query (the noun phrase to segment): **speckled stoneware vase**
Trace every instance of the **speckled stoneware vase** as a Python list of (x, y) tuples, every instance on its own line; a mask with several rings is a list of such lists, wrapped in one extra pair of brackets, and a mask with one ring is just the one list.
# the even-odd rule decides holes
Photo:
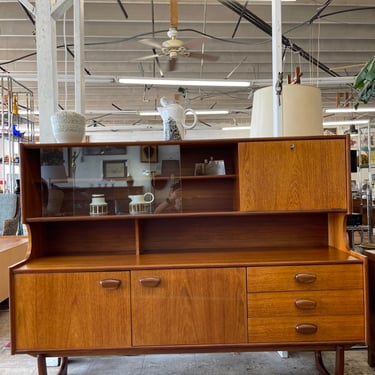
[(85, 117), (77, 112), (69, 111), (58, 111), (51, 116), (51, 121), (53, 134), (55, 138), (58, 143), (67, 143), (82, 142), (83, 138), (85, 134)]

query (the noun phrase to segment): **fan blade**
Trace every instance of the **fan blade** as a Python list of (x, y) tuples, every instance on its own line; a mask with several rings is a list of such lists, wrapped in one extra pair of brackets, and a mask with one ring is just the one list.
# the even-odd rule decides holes
[(134, 61), (141, 61), (150, 59), (154, 59), (160, 57), (158, 54), (151, 54), (153, 55), (149, 55), (135, 59)]
[(177, 0), (170, 0), (170, 27), (172, 28), (176, 28), (177, 30), (178, 22), (178, 5)]
[(216, 55), (204, 54), (196, 52), (190, 52), (189, 56), (188, 57), (200, 59), (203, 59), (209, 61), (217, 61), (219, 58), (220, 57)]
[(156, 40), (150, 39), (142, 39), (138, 41), (141, 43), (149, 46), (150, 46), (154, 48), (162, 49), (163, 48), (161, 44), (159, 44)]
[(157, 67), (159, 71), (160, 76), (163, 77), (164, 77), (164, 74), (160, 64), (159, 57), (155, 49), (152, 49), (155, 56), (156, 55), (154, 62), (155, 62)]
[(191, 39), (183, 43), (183, 46), (188, 49), (190, 49), (194, 47), (202, 45), (202, 43), (210, 39), (203, 37), (201, 38), (197, 38)]
[(168, 64), (168, 71), (175, 71), (177, 67), (177, 59), (175, 58), (171, 58), (173, 59), (169, 59)]

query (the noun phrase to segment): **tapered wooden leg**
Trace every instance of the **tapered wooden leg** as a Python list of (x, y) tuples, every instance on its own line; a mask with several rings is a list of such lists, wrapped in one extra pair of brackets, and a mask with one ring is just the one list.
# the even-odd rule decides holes
[[(340, 346), (336, 347), (335, 368), (335, 375), (344, 375), (344, 356), (345, 352), (344, 347)], [(329, 375), (329, 373), (325, 366), (323, 362), (321, 351), (316, 351), (315, 354), (315, 358), (316, 366), (320, 374), (321, 375)]]
[(48, 375), (47, 372), (46, 359), (45, 355), (40, 354), (38, 355), (37, 355), (38, 373), (38, 375)]
[(321, 375), (330, 375), (323, 362), (321, 351), (315, 351), (315, 361), (316, 367), (320, 374)]
[[(38, 375), (48, 375), (46, 361), (46, 356), (41, 354), (40, 353), (37, 357), (38, 371)], [(69, 373), (67, 372), (68, 366), (68, 357), (62, 357), (60, 366), (59, 371), (57, 375), (66, 375)]]
[(338, 346), (336, 349), (336, 367), (335, 374), (338, 375), (344, 375), (344, 361), (345, 351), (343, 347), (342, 346)]

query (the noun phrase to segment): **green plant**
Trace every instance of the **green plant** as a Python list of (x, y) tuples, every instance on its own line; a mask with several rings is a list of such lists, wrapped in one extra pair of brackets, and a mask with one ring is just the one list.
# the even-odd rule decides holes
[(371, 97), (375, 97), (375, 56), (369, 60), (361, 70), (356, 77), (353, 87), (359, 91), (358, 96), (356, 102), (354, 106), (357, 110), (357, 108), (361, 102), (367, 104)]

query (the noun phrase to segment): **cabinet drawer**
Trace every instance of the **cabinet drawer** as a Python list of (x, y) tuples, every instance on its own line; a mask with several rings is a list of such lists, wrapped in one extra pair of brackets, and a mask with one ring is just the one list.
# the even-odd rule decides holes
[[(338, 316), (321, 317), (285, 317), (277, 318), (273, 317), (265, 318), (249, 318), (248, 322), (249, 332), (249, 343), (282, 343), (305, 342), (314, 342), (323, 341), (327, 342), (348, 341), (354, 341), (357, 343), (364, 343), (365, 339), (365, 332), (364, 317), (360, 315), (350, 316)], [(306, 328), (306, 333), (298, 332), (297, 327), (301, 327), (304, 323), (308, 327), (316, 327), (316, 331), (310, 331)]]
[(363, 314), (364, 310), (363, 301), (363, 293), (361, 289), (355, 290), (343, 290), (313, 291), (252, 293), (248, 294), (248, 317), (278, 316), (297, 316), (338, 315), (358, 315)]
[(276, 291), (303, 290), (344, 289), (362, 289), (363, 285), (362, 264), (340, 264), (338, 265), (316, 265), (294, 266), (258, 267), (249, 267), (247, 270), (247, 280), (248, 292)]

